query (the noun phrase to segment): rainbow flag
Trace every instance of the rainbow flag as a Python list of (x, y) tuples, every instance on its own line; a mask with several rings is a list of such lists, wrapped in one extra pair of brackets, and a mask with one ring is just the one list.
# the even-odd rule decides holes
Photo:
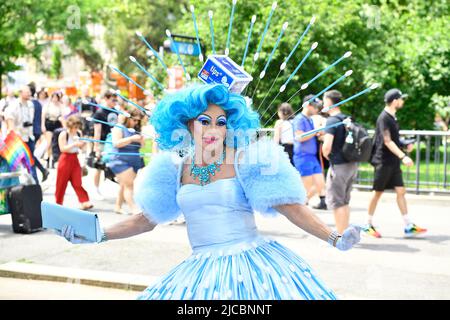
[(21, 164), (25, 166), (31, 174), (31, 169), (34, 164), (34, 160), (30, 150), (27, 144), (12, 130), (7, 136), (3, 142), (0, 138), (0, 157), (4, 158), (7, 162), (11, 171), (16, 171)]

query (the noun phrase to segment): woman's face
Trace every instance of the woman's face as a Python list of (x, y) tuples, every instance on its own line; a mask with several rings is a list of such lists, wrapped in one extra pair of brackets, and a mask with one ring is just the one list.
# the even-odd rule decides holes
[(219, 146), (224, 144), (227, 128), (227, 119), (225, 111), (217, 105), (211, 104), (204, 112), (197, 116), (197, 118), (190, 120), (189, 125), (190, 132), (193, 136), (196, 146), (200, 146), (203, 148), (214, 149)]
[(39, 93), (38, 98), (40, 100), (45, 100), (46, 98), (46, 93), (42, 91), (42, 92)]
[(58, 104), (60, 101), (59, 97), (57, 96), (59, 95), (54, 94), (51, 99), (54, 104)]
[(129, 118), (127, 122), (127, 126), (128, 128), (132, 128), (136, 129), (138, 127), (142, 120), (142, 118), (137, 116), (133, 116)]

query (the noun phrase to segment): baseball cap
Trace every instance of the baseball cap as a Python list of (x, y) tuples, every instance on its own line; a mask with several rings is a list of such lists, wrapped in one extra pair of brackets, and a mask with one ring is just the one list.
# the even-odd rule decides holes
[[(303, 100), (303, 104), (308, 103), (317, 108), (319, 108), (323, 106), (323, 102), (318, 97), (314, 98), (315, 96), (311, 94), (306, 96), (305, 96)], [(310, 100), (312, 101), (309, 101)]]
[(398, 99), (405, 99), (409, 96), (407, 94), (403, 94), (399, 89), (394, 88), (387, 91), (384, 97), (385, 104), (386, 103), (391, 103), (393, 100)]

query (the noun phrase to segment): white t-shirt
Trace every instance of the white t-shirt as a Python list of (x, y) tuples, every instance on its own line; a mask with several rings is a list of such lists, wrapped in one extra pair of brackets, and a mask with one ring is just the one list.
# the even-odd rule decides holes
[[(28, 99), (24, 104), (21, 99), (17, 99), (17, 100), (8, 105), (9, 106), (5, 109), (4, 116), (6, 120), (13, 120), (16, 134), (17, 132), (24, 142), (28, 142), (30, 137), (34, 140), (33, 131), (34, 107), (33, 103)], [(24, 128), (24, 122), (28, 122), (32, 125)]]
[(46, 119), (48, 119), (52, 121), (55, 121), (59, 119), (63, 114), (63, 106), (60, 104), (55, 104), (52, 102), (50, 102), (50, 103), (45, 106), (44, 105), (43, 112), (45, 115)]
[(294, 134), (293, 129), (292, 122), (288, 120), (283, 120), (281, 125), (280, 132), (280, 140), (281, 144), (293, 144), (294, 142)]

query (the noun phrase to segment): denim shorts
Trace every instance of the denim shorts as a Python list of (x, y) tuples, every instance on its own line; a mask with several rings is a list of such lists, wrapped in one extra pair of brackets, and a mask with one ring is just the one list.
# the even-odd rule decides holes
[(140, 168), (141, 170), (144, 166), (144, 164), (141, 158), (135, 160), (131, 161), (117, 160), (117, 159), (110, 162), (107, 165), (115, 175), (119, 174), (125, 171), (131, 167), (136, 174)]

